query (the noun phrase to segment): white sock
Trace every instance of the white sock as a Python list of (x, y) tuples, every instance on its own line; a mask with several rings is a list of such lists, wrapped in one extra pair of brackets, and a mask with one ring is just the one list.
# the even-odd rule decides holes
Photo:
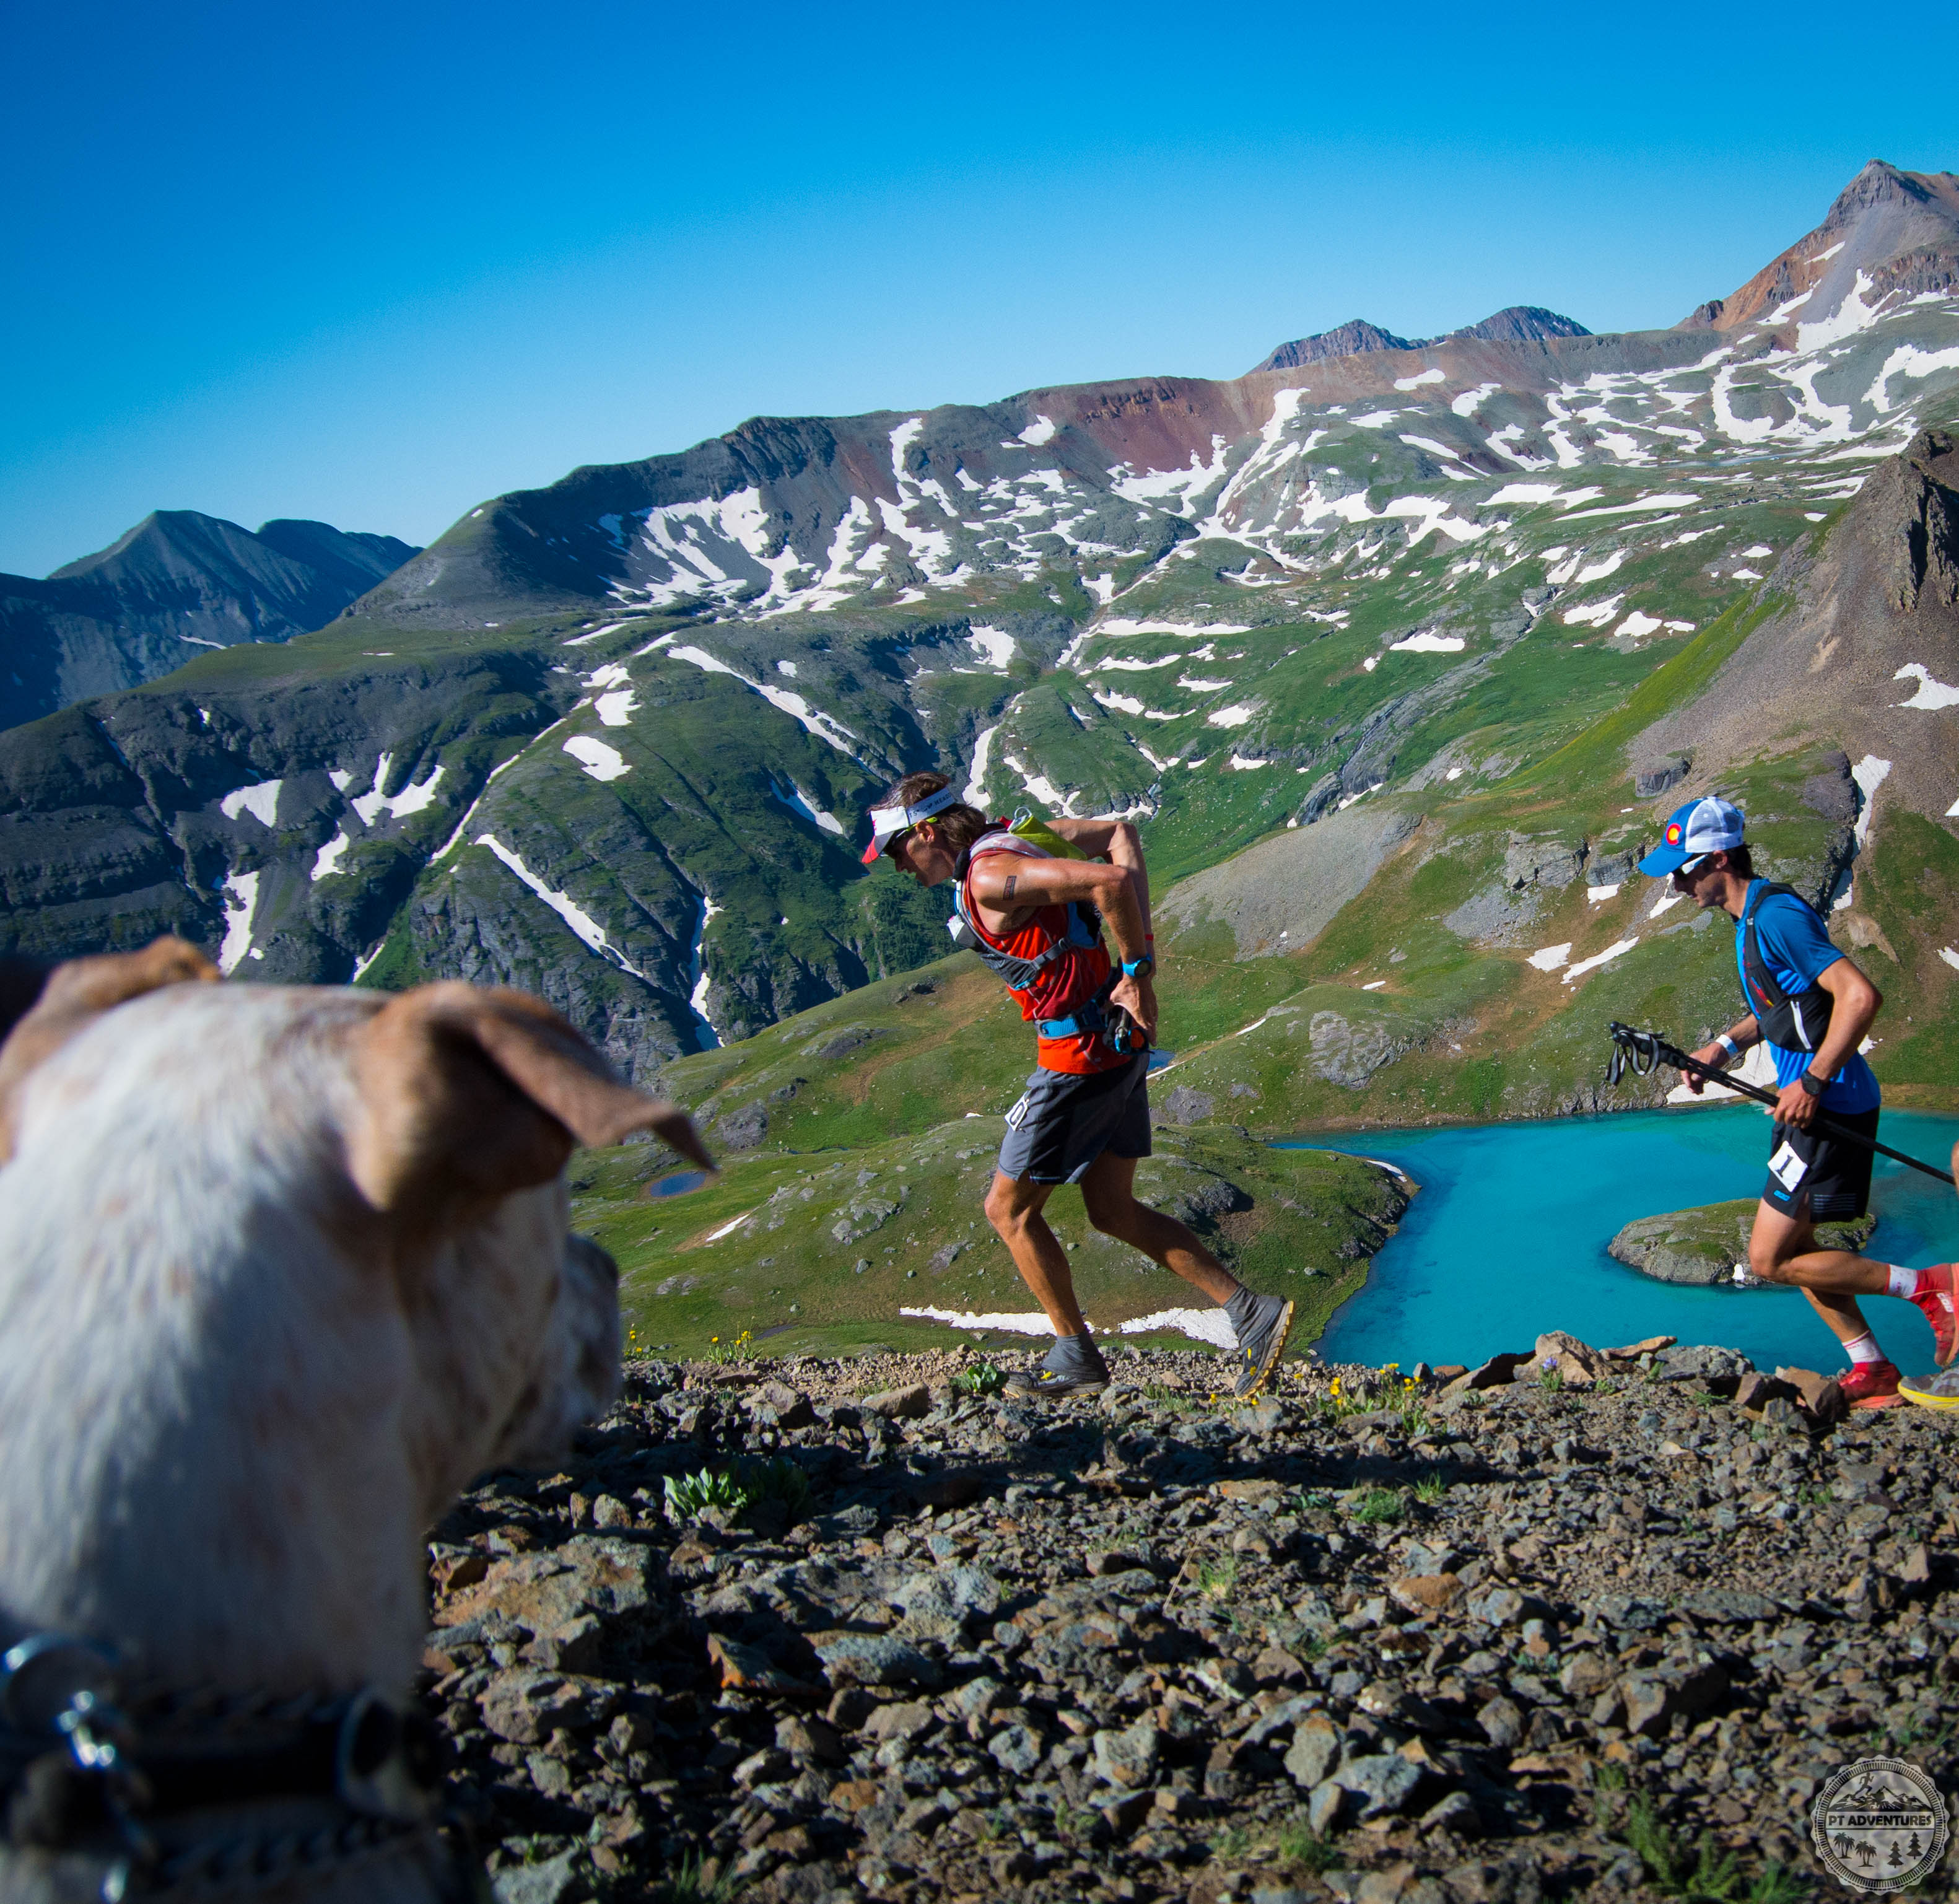
[(1860, 1337), (1843, 1344), (1844, 1350), (1854, 1365), (1875, 1364), (1884, 1359), (1874, 1336), (1867, 1333)]
[(1921, 1271), (1894, 1265), (1888, 1266), (1888, 1293), (1894, 1296), (1910, 1299), (1918, 1294)]

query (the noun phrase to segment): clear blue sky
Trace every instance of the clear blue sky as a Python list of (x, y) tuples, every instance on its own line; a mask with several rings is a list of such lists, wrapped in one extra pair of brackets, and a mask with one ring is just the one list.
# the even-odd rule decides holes
[(1959, 13), (1935, 6), (1897, 28), (1836, 6), (1681, 9), (1098, 5), (545, 7), (531, 3), (25, 6), (5, 11), (10, 84), (0, 198), (0, 569), (35, 575), (106, 544), (154, 507), (194, 508), (245, 522), (300, 515), (425, 541), (485, 496), (685, 445), (758, 414), (830, 414), (999, 397), (1030, 386), (1145, 373), (1237, 375), (1278, 342), (1362, 315), (1408, 334), (1445, 330), (1515, 302), (1548, 304), (1599, 330), (1665, 325), (1737, 284), (1819, 221), (1834, 194), (1872, 155), (1913, 170), (1959, 169), (1929, 76), (1954, 71)]

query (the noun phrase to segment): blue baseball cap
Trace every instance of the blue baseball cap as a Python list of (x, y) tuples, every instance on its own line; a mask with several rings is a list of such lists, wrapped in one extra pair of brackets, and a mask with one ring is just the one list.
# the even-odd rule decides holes
[(1745, 817), (1739, 809), (1726, 800), (1710, 796), (1687, 802), (1671, 814), (1664, 828), (1662, 843), (1639, 862), (1639, 871), (1649, 876), (1665, 876), (1695, 864), (1713, 852), (1732, 849), (1743, 844)]

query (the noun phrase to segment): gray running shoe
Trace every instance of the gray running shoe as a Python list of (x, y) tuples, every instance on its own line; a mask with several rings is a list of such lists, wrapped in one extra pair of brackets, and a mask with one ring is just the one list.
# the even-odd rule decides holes
[(1275, 1370), (1287, 1341), (1294, 1318), (1295, 1306), (1292, 1300), (1276, 1296), (1257, 1297), (1254, 1313), (1245, 1325), (1236, 1328), (1243, 1366), (1232, 1388), (1236, 1399), (1251, 1401), (1263, 1389)]
[(1019, 1398), (1040, 1396), (1058, 1398), (1101, 1392), (1111, 1379), (1107, 1365), (1091, 1339), (1085, 1335), (1058, 1338), (1046, 1357), (1028, 1369), (1009, 1377), (1003, 1391), (1007, 1395)]

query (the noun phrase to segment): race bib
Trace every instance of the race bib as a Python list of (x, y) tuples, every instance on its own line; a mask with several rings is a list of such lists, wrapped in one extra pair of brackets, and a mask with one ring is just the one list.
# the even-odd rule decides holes
[(1769, 1160), (1768, 1170), (1782, 1185), (1786, 1192), (1793, 1194), (1805, 1175), (1808, 1166), (1807, 1162), (1796, 1154), (1791, 1145), (1786, 1141)]

